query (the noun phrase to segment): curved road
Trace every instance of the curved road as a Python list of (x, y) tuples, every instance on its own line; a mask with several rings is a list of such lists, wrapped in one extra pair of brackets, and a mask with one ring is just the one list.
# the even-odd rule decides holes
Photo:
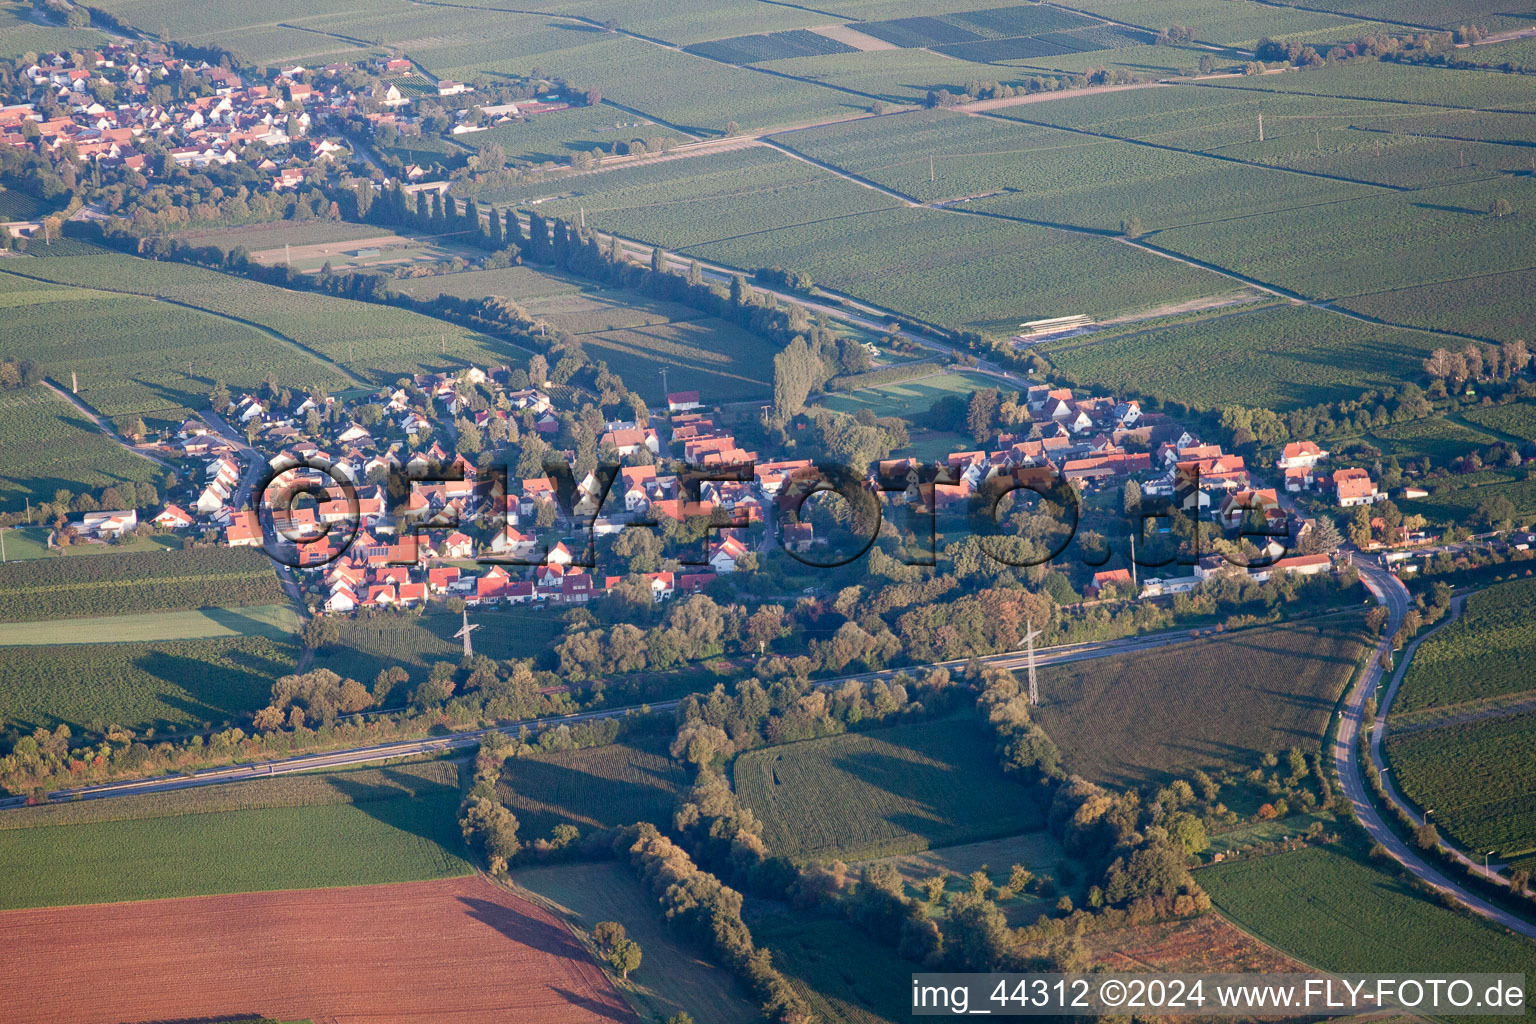
[[(532, 729), (620, 717), (640, 709), (638, 705), (536, 719), (530, 719), (443, 736), (386, 742), (369, 746), (303, 754), (290, 757), (210, 769), (190, 774), (121, 781), (54, 791), (52, 801), (107, 798), (137, 793), (158, 792), (230, 783), (302, 771), (342, 767), (418, 755), (435, 754), (476, 745), (485, 734), (493, 732), (512, 734), (525, 727)], [(1138, 652), (1191, 641), (1192, 631), (1182, 630), (1107, 641), (1095, 641), (1036, 649), (1036, 665), (1064, 663)], [(927, 665), (842, 676), (817, 682), (816, 686), (829, 689), (845, 682), (884, 679), (929, 668), (965, 669), (973, 660), (966, 658)], [(1027, 666), (1027, 654), (1015, 651), (973, 659), (984, 666), (1014, 669)], [(673, 700), (647, 705), (654, 711), (674, 710), (682, 700)], [(0, 808), (22, 806), (26, 798), (18, 797), (0, 801)]]
[[(1389, 621), (1361, 679), (1350, 694), (1342, 715), (1333, 754), (1346, 798), (1350, 800), (1359, 821), (1374, 841), (1379, 843), (1417, 879), (1450, 896), (1470, 910), (1510, 930), (1536, 940), (1536, 925), (1471, 893), (1422, 858), (1392, 831), (1370, 799), (1363, 773), (1358, 740), (1367, 700), (1375, 694), (1382, 675), (1380, 655), (1390, 649), (1391, 636), (1397, 631), (1410, 605), (1408, 592), (1398, 577), (1365, 558), (1354, 561), (1362, 580), (1378, 602), (1389, 609)], [(1378, 708), (1371, 753), (1380, 771), (1379, 744), (1385, 717), (1385, 708)], [(1400, 680), (1414, 646), (1406, 652), (1394, 677), (1394, 684)]]

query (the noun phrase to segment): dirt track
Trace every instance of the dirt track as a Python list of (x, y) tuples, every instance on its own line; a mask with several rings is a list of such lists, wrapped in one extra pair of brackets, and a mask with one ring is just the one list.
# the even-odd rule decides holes
[(0, 977), (6, 978), (0, 1023), (85, 1024), (256, 1016), (312, 1019), (318, 1024), (409, 1022), (515, 1022), (519, 1024), (633, 1024), (635, 1017), (602, 973), (555, 917), (478, 877), (433, 882), (14, 911), (0, 914)]

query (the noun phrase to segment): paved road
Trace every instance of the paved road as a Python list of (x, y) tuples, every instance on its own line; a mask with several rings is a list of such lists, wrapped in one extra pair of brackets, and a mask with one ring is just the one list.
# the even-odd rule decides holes
[[(1426, 861), (1391, 830), (1371, 801), (1363, 773), (1358, 740), (1367, 700), (1375, 694), (1382, 675), (1380, 655), (1390, 648), (1391, 636), (1396, 632), (1410, 605), (1408, 592), (1399, 579), (1368, 559), (1359, 556), (1354, 560), (1364, 583), (1379, 603), (1389, 609), (1389, 621), (1362, 677), (1349, 696), (1336, 737), (1333, 755), (1346, 797), (1351, 803), (1360, 822), (1372, 838), (1388, 850), (1413, 876), (1457, 900), (1467, 908), (1497, 924), (1528, 937), (1536, 938), (1536, 926), (1464, 889)], [(1379, 710), (1372, 750), (1374, 760), (1385, 713)], [(1396, 676), (1399, 680), (1410, 656), (1406, 652)]]
[[(640, 706), (628, 706), (546, 718), (525, 720), (443, 736), (391, 742), (205, 770), (184, 776), (165, 776), (57, 790), (52, 800), (100, 799), (140, 793), (161, 792), (237, 782), (302, 771), (349, 766), (397, 758), (447, 752), (476, 745), (489, 732), (512, 734), (523, 728), (539, 728), (622, 717)], [(1183, 630), (1108, 641), (1097, 641), (1037, 649), (1036, 665), (1060, 664), (1148, 650), (1191, 641), (1191, 631)], [(816, 686), (829, 689), (845, 682), (892, 678), (900, 672), (910, 673), (932, 667), (964, 670), (973, 659), (958, 659), (927, 666), (848, 675), (817, 682)], [(989, 667), (1022, 668), (1027, 664), (1027, 654), (1015, 651), (974, 659)], [(648, 705), (654, 711), (674, 710), (682, 701), (672, 700)], [(0, 807), (21, 806), (25, 798), (18, 797), (0, 801)]]

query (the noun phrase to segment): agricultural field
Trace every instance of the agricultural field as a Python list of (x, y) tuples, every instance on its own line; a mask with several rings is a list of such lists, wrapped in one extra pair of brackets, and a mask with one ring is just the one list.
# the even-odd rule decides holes
[(1357, 855), (1329, 847), (1311, 847), (1299, 851), (1219, 865), (1199, 871), (1196, 877), (1220, 910), (1242, 928), (1305, 963), (1330, 972), (1412, 973), (1416, 972), (1496, 970), (1531, 973), (1536, 967), (1536, 953), (1530, 943), (1478, 918), (1449, 910)]
[[(894, 207), (897, 201), (760, 145), (744, 149), (691, 158), (687, 161), (616, 167), (558, 182), (569, 189), (538, 206), (542, 215), (576, 220), (584, 209), (587, 224), (676, 249), (818, 221), (846, 219), (864, 212)], [(552, 185), (536, 183), (485, 193), (487, 201), (512, 204), (550, 194)]]
[(1514, 216), (1489, 217), (1490, 204), (1498, 198), (1526, 202), (1502, 180), (1437, 186), (1406, 193), (1361, 198), (1332, 207), (1326, 227), (1300, 217), (1244, 216), (1222, 222), (1157, 231), (1146, 239), (1157, 246), (1315, 299), (1331, 299), (1472, 277), (1509, 270), (1528, 253), (1530, 208), (1516, 205)]
[(228, 608), (203, 608), (195, 610), (78, 619), (0, 623), (0, 646), (38, 646), (61, 644), (141, 643), (171, 640), (219, 639), (240, 636), (257, 636), (280, 640), (289, 638), (299, 630), (298, 616), (289, 604)]
[[(426, 785), (402, 796), (397, 786), (372, 786), (360, 781), (348, 802), (211, 811), (75, 824), (0, 829), (0, 861), (10, 882), (3, 897), (5, 909), (148, 900), (227, 893), (319, 888), (421, 880), (469, 874), (456, 819), (459, 796), (457, 785)], [(343, 774), (333, 783), (345, 793), (351, 785)]]
[(0, 187), (0, 221), (24, 221), (38, 217), (48, 212), (48, 208), (39, 200), (26, 193), (11, 189)]
[(531, 298), (522, 305), (537, 320), (546, 322), (551, 328), (573, 335), (583, 336), (633, 328), (652, 327), (706, 319), (698, 310), (683, 304), (654, 299), (620, 289), (595, 288), (578, 294), (570, 293)]
[(562, 25), (555, 29), (563, 36), (561, 49), (530, 53), (527, 48), (538, 43), (521, 36), (508, 40), (502, 53), (488, 52), (483, 43), (459, 52), (412, 51), (414, 56), (440, 77), (471, 78), (481, 72), (526, 74), (536, 66), (587, 88), (598, 88), (608, 102), (678, 131), (700, 137), (724, 135), (732, 121), (747, 131), (842, 116), (867, 110), (867, 100), (813, 83), (768, 75), (621, 35), (606, 35), (591, 27)]
[(819, 1020), (832, 1024), (894, 1024), (917, 1019), (909, 1013), (912, 963), (898, 958), (894, 950), (839, 917), (787, 912), (776, 908), (753, 916), (749, 924), (756, 942), (771, 952), (774, 963)]
[(604, 862), (520, 868), (511, 874), (515, 886), (562, 915), (570, 923), (588, 934), (599, 921), (618, 921), (645, 952), (642, 964), (622, 990), (641, 1011), (662, 1019), (678, 1012), (689, 1012), (696, 1020), (732, 1024), (755, 1024), (760, 1018), (755, 1006), (743, 996), (735, 979), (721, 968), (700, 958), (690, 945), (666, 924), (658, 907), (626, 863)]
[[(40, 53), (97, 46), (106, 42), (109, 37), (98, 29), (68, 29), (59, 18), (50, 22), (34, 14), (30, 4), (21, 0), (5, 0), (0, 6), (0, 59), (15, 60), (27, 53)], [(15, 219), (0, 211), (0, 220)]]
[[(962, 93), (966, 84), (971, 81), (1018, 83), (1038, 75), (1035, 70), (980, 62), (922, 49), (880, 49), (848, 54), (792, 58), (763, 62), (755, 67), (840, 89), (873, 100), (899, 104), (922, 104), (928, 91), (944, 89), (954, 94)], [(1099, 51), (1100, 64), (1112, 61), (1117, 51)]]
[(286, 265), (302, 273), (311, 274), (321, 272), (328, 266), (334, 271), (375, 270), (386, 272), (420, 263), (434, 264), (458, 259), (466, 261), (478, 258), (483, 252), (460, 247), (454, 235), (424, 236), (407, 236), (378, 233), (377, 229), (367, 237), (345, 242), (325, 241), (302, 246), (265, 249), (251, 252), (250, 259), (266, 266)]
[(1471, 479), (1461, 477), (1462, 486), (1436, 493), (1421, 499), (1404, 500), (1398, 504), (1404, 513), (1424, 515), (1431, 523), (1443, 526), (1477, 521), (1479, 507), (1497, 497), (1507, 498), (1514, 507), (1514, 521), (1526, 522), (1536, 518), (1536, 478), (1515, 470), (1514, 474), (1485, 470)]
[(1443, 627), (1420, 645), (1410, 664), (1393, 709), (1404, 713), (1532, 690), (1529, 658), (1536, 656), (1536, 630), (1531, 626), (1529, 610), (1536, 599), (1536, 581), (1519, 580), (1500, 584), (1469, 597), (1461, 618)]
[(159, 482), (165, 472), (153, 462), (125, 450), (61, 398), (38, 385), (22, 391), (0, 393), (0, 436), (6, 440), (6, 456), (0, 471), (0, 511), (16, 511), (25, 507), (28, 496), (34, 501), (51, 500), (58, 489), (74, 492), (99, 489), (127, 481), (135, 483)]
[(893, 416), (908, 418), (924, 414), (935, 402), (954, 395), (966, 400), (974, 391), (999, 387), (1000, 381), (975, 372), (938, 372), (929, 376), (897, 383), (826, 395), (818, 404), (824, 408), (851, 414), (867, 408), (878, 417)]
[[(202, 407), (216, 371), (229, 387), (258, 385), (274, 367), (290, 367), (278, 380), (289, 385), (312, 383), (336, 390), (362, 382), (361, 374), (374, 384), (392, 382), (404, 373), (474, 364), (484, 367), (520, 362), (527, 354), (505, 342), (421, 314), (382, 305), (284, 289), (189, 265), (113, 254), (87, 257), (62, 257), (25, 263), (27, 276), (71, 285), (91, 285), (165, 299), (160, 304), (126, 296), (113, 299), (200, 317), (216, 338), (223, 329), (255, 332), (271, 363), (247, 380), (226, 370), (226, 360), (211, 361), (206, 340), (194, 355), (194, 381), (177, 372), (193, 406)], [(130, 356), (139, 360), (139, 351), (114, 346), (112, 357), (101, 357), (102, 364), (113, 365)], [(183, 355), (160, 351), (156, 357), (171, 366), (187, 366)], [(93, 383), (82, 368), (82, 397), (101, 408), (85, 389)], [(185, 304), (215, 315), (197, 314), (169, 303)], [(43, 333), (62, 331), (65, 326), (52, 323)]]
[(1423, 104), (1370, 100), (1345, 96), (1275, 93), (1253, 88), (1211, 88), (1187, 83), (1118, 91), (1089, 91), (997, 110), (995, 116), (1149, 142), (1185, 150), (1217, 153), (1230, 146), (1249, 146), (1258, 142), (1258, 116), (1264, 114), (1264, 144), (1288, 143), (1272, 152), (1316, 153), (1324, 132), (1333, 140), (1376, 132), (1455, 137), (1471, 140), (1495, 142), (1529, 141), (1536, 127), (1525, 113), (1500, 113)]
[(464, 298), (472, 298), (492, 295), (512, 299), (526, 308), (530, 300), (555, 296), (574, 295), (592, 288), (587, 282), (573, 278), (567, 279), (545, 269), (521, 265), (497, 269), (465, 271), (458, 273), (403, 279), (392, 283), (393, 289), (418, 298), (428, 298), (443, 294)]
[(1493, 431), (1529, 442), (1536, 442), (1536, 407), (1528, 403), (1515, 403), (1471, 409), (1461, 414), (1463, 419)]
[(1089, 74), (1100, 69), (1121, 70), (1139, 76), (1171, 76), (1198, 73), (1202, 58), (1209, 57), (1214, 59), (1216, 71), (1236, 68), (1240, 62), (1227, 60), (1220, 54), (1199, 46), (1141, 44), (1137, 45), (1121, 45), (1109, 50), (1099, 50), (1006, 60), (1005, 66), (1015, 70), (1006, 77), (1015, 78), (1021, 73), (1054, 72), (1073, 74)]
[(1194, 29), (1196, 41), (1249, 49), (1263, 36), (1282, 41), (1293, 39), (1315, 45), (1325, 40), (1341, 42), (1350, 41), (1370, 33), (1375, 27), (1354, 19), (1312, 10), (1299, 10), (1244, 0), (1214, 4), (1200, 0), (1073, 0), (1069, 7), (1155, 32), (1171, 25), (1188, 25)]
[(1163, 649), (1041, 668), (1041, 704), (1035, 718), (1061, 750), (1064, 768), (1105, 785), (1132, 786), (1162, 781), (1198, 769), (1250, 769), (1265, 752), (1281, 752), (1293, 746), (1312, 749), (1321, 739), (1340, 693), (1363, 657), (1365, 637), (1355, 617), (1337, 617), (1317, 623), (1248, 629)]
[[(1102, 319), (1171, 302), (1203, 298), (1230, 291), (1232, 283), (1207, 272), (1096, 237), (1086, 237), (1004, 220), (925, 209), (902, 208), (815, 222), (688, 247), (691, 254), (739, 267), (782, 265), (806, 273), (817, 283), (930, 322), (1007, 336), (1023, 321), (1080, 312)], [(1087, 265), (1096, 267), (1093, 276), (1079, 273)]]
[(1500, 439), (1488, 433), (1446, 418), (1430, 418), (1410, 421), (1371, 431), (1369, 435), (1370, 443), (1380, 449), (1385, 458), (1397, 457), (1402, 460), (1426, 457), (1438, 465), (1446, 465), (1464, 456), (1470, 451), (1497, 443)]
[(1525, 339), (1530, 333), (1530, 296), (1536, 287), (1536, 270), (1526, 269), (1370, 294), (1358, 295), (1339, 300), (1340, 307), (1369, 316), (1419, 327), (1433, 326), (1499, 342)]
[[(173, 423), (204, 404), (215, 372), (230, 388), (253, 388), (270, 374), (292, 385), (334, 387), (345, 383), (340, 374), (297, 348), (249, 324), (149, 298), (74, 287), (56, 287), (20, 276), (48, 277), (76, 262), (98, 272), (78, 275), (104, 286), (111, 280), (108, 257), (60, 257), (43, 260), (9, 261), (0, 278), (9, 286), (0, 296), (8, 323), (7, 352), (13, 357), (34, 359), (54, 381), (69, 387), (72, 373), (78, 375), (80, 397), (103, 416), (140, 415), (151, 423)], [(168, 266), (143, 261), (144, 266)], [(25, 271), (9, 269), (21, 263)]]
[(518, 817), (525, 840), (546, 837), (557, 824), (573, 824), (584, 832), (647, 821), (664, 827), (669, 823), (680, 793), (689, 784), (687, 773), (667, 755), (668, 737), (641, 736), (633, 740), (581, 750), (514, 758), (505, 763), (498, 790), (502, 800)]
[(297, 641), (258, 636), (219, 639), (0, 647), (0, 718), (25, 730), (67, 724), (75, 733), (83, 729), (102, 730), (112, 723), (132, 729), (163, 729), (239, 720), (267, 704), (274, 678), (292, 672), (300, 653)]
[(945, 111), (921, 111), (782, 134), (773, 141), (922, 201), (985, 196), (967, 207), (1044, 223), (1065, 224), (1098, 230), (1118, 230), (1123, 219), (1136, 215), (1145, 229), (1203, 222), (1241, 214), (1306, 207), (1375, 193), (1370, 187), (1254, 167), (1011, 120), (965, 116)]
[[(772, 360), (778, 349), (761, 337), (718, 318), (703, 318), (691, 321), (598, 332), (580, 336), (581, 346), (590, 359), (605, 362), (652, 405), (664, 401), (664, 390), (697, 390), (705, 402), (723, 402), (770, 398), (772, 391)], [(667, 389), (663, 388), (656, 371), (658, 366), (668, 366)]]
[(738, 37), (693, 44), (686, 48), (689, 52), (727, 63), (746, 64), (777, 59), (856, 52), (855, 48), (823, 35), (801, 29), (773, 33)]
[(458, 296), (499, 295), (516, 301), (530, 316), (554, 329), (575, 336), (591, 359), (604, 361), (633, 389), (655, 405), (665, 400), (657, 367), (667, 365), (669, 389), (699, 390), (706, 400), (740, 401), (771, 394), (772, 359), (778, 350), (760, 336), (681, 304), (648, 298), (622, 289), (601, 288), (553, 273), (523, 266), (410, 279), (397, 283), (398, 290), (419, 297), (446, 294)]
[(1493, 859), (1504, 861), (1536, 853), (1536, 761), (1528, 755), (1536, 745), (1536, 713), (1452, 724), (1399, 735), (1388, 734), (1387, 751), (1399, 788), (1421, 808), (1432, 809), (1434, 823), (1464, 848), (1477, 852), (1494, 851)]
[(1189, 919), (1128, 926), (1097, 932), (1084, 938), (1095, 962), (1112, 971), (1139, 971), (1152, 970), (1171, 973), (1246, 972), (1269, 974), (1280, 973), (1313, 973), (1297, 962), (1246, 934), (1219, 915), (1212, 913)]
[(58, 801), (8, 809), (0, 818), (0, 830), (152, 819), (172, 819), (182, 816), (244, 810), (313, 807), (412, 799), (428, 799), (459, 787), (462, 762), (438, 760), (396, 764), (386, 767), (298, 773), (259, 778), (234, 784), (155, 792), (130, 793), (111, 799)]
[(1419, 371), (1424, 358), (1445, 341), (1428, 334), (1353, 321), (1313, 307), (1288, 303), (1221, 313), (1169, 325), (1082, 336), (1043, 346), (1044, 354), (1057, 369), (1073, 381), (1118, 393), (1131, 392), (1208, 409), (1229, 405), (1261, 406), (1281, 410), (1356, 397), (1365, 389), (1396, 386)]
[(983, 725), (971, 717), (955, 717), (749, 751), (736, 758), (732, 775), (738, 796), (763, 820), (763, 837), (771, 852), (795, 858), (834, 856), (845, 859), (896, 854), (1038, 830), (1044, 820), (1028, 789), (1002, 775)]
[(494, 126), (459, 140), (480, 149), (491, 144), (499, 145), (509, 159), (536, 163), (553, 162), (565, 164), (574, 153), (585, 151), (612, 152), (616, 144), (629, 142), (634, 139), (678, 138), (675, 132), (608, 105), (583, 106), (533, 115), (525, 120)]
[[(929, 850), (880, 859), (878, 863), (890, 864), (899, 872), (907, 887), (907, 895), (919, 899), (927, 898), (918, 886), (925, 879), (942, 874), (949, 876), (946, 893), (970, 892), (969, 874), (984, 869), (995, 887), (1007, 886), (1012, 865), (1020, 865), (1040, 876), (1056, 876), (1058, 864), (1065, 856), (1060, 844), (1049, 833), (1041, 831), (999, 839)], [(1016, 893), (998, 903), (1012, 927), (1031, 924), (1041, 915), (1053, 912), (1056, 896), (1047, 898), (1030, 893)], [(1081, 895), (1077, 887), (1058, 885), (1057, 892), (1069, 892), (1076, 902)]]
[[(343, 677), (371, 682), (382, 669), (397, 665), (410, 670), (424, 670), (433, 661), (458, 658), (463, 644), (451, 638), (461, 625), (460, 617), (444, 611), (429, 611), (421, 615), (393, 612), (341, 620), (339, 641), (318, 651), (314, 667), (330, 669)], [(477, 613), (475, 621), (482, 627), (475, 632), (476, 653), (499, 659), (534, 657), (546, 650), (565, 627), (557, 613), (522, 607), (512, 607)]]
[(19, 911), (0, 916), (0, 925), (14, 938), (0, 954), (0, 967), (25, 996), (8, 1004), (7, 1018), (20, 1024), (49, 1024), (62, 1018), (92, 1024), (131, 1020), (238, 1020), (257, 1008), (265, 1017), (335, 1021), (390, 1020), (484, 1021), (504, 1017), (507, 1006), (517, 1007), (517, 1020), (540, 1024), (628, 1024), (635, 1019), (614, 986), (555, 916), (481, 877), (307, 891), (259, 893), (126, 905)]
[(1391, 63), (1361, 62), (1311, 69), (1302, 73), (1267, 76), (1258, 84), (1237, 79), (1214, 79), (1200, 85), (1205, 88), (1239, 89), (1273, 93), (1423, 103), (1478, 110), (1531, 112), (1536, 109), (1536, 102), (1522, 76)]
[(192, 229), (176, 233), (174, 238), (196, 246), (215, 246), (226, 251), (242, 246), (252, 252), (280, 249), (285, 245), (300, 246), (344, 242), (373, 237), (380, 234), (379, 226), (345, 221), (317, 220), (300, 221), (282, 220), (225, 227)]
[(116, 555), (110, 558), (56, 559), (0, 566), (0, 622), (28, 622), (45, 619), (143, 614), (147, 612), (279, 604), (286, 600), (270, 561), (256, 548), (207, 547), (188, 550)]

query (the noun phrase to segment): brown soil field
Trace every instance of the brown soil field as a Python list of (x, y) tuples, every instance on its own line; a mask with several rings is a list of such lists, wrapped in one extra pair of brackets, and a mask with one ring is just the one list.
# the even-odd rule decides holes
[(0, 913), (0, 977), (6, 978), (0, 1020), (6, 1024), (81, 1024), (241, 1018), (308, 1019), (320, 1024), (505, 1021), (520, 1024), (633, 1024), (637, 1019), (602, 971), (555, 917), (479, 876), (439, 881), (333, 889), (245, 894)]
[(1214, 912), (1196, 918), (1130, 926), (1087, 936), (1086, 941), (1095, 962), (1117, 971), (1190, 972), (1314, 973), (1310, 969), (1251, 937)]

